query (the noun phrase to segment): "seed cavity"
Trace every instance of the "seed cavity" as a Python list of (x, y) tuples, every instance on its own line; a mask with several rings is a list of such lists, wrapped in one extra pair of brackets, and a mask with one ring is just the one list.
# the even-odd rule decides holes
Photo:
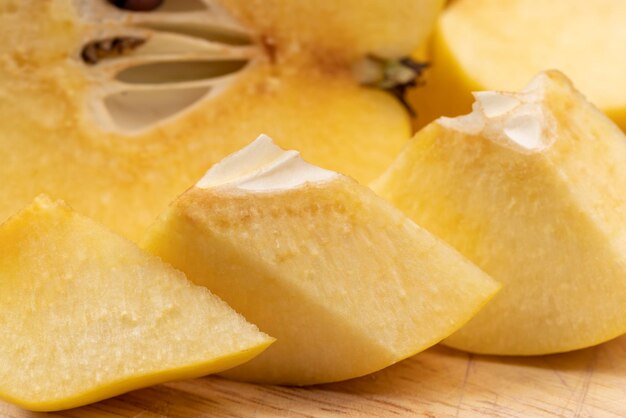
[(468, 135), (480, 135), (495, 143), (525, 154), (541, 152), (552, 145), (555, 141), (554, 130), (554, 117), (545, 103), (545, 84), (550, 81), (542, 74), (533, 79), (527, 88), (517, 93), (490, 91), (473, 93), (476, 100), (473, 105), (471, 113), (453, 118), (442, 117), (437, 120), (438, 124), (445, 128), (458, 131)]
[(138, 23), (136, 26), (161, 32), (175, 33), (189, 36), (198, 39), (230, 45), (237, 46), (251, 45), (253, 42), (249, 35), (235, 28), (220, 26), (209, 21), (199, 22), (186, 22), (168, 21), (165, 20), (161, 21), (149, 21)]
[(123, 91), (109, 96), (104, 99), (105, 108), (116, 127), (120, 130), (132, 133), (153, 125), (176, 114), (182, 110), (188, 108), (202, 99), (210, 92), (210, 87), (195, 87), (197, 88), (179, 89)]
[(508, 120), (503, 128), (504, 134), (512, 141), (525, 149), (531, 151), (545, 149), (545, 141), (542, 134), (543, 132), (543, 121), (540, 114), (527, 113), (523, 113), (518, 115), (515, 115)]
[(489, 118), (499, 117), (511, 111), (521, 105), (521, 102), (514, 93), (508, 94), (503, 92), (487, 91), (483, 91), (481, 92), (475, 92), (474, 96), (476, 100), (480, 105), (484, 114)]
[(235, 74), (245, 70), (250, 62), (264, 54), (250, 33), (217, 4), (209, 0), (94, 0), (87, 2), (75, 0), (88, 28), (88, 37), (78, 54), (83, 63), (89, 67), (89, 77), (95, 81), (91, 90), (89, 106), (95, 120), (106, 130), (130, 136), (136, 135), (181, 116), (199, 104), (219, 94), (235, 79)]
[(240, 70), (247, 64), (247, 60), (209, 60), (205, 61), (198, 61), (158, 62), (139, 65), (125, 69), (116, 75), (117, 80), (125, 83), (134, 84), (152, 84), (175, 83), (181, 83), (200, 80), (206, 80), (230, 74)]

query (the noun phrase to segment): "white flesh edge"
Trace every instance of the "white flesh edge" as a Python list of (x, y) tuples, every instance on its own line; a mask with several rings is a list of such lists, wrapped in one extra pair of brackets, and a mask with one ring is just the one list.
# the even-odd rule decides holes
[(196, 187), (203, 189), (228, 188), (254, 193), (285, 191), (299, 188), (309, 184), (318, 184), (328, 182), (341, 177), (338, 173), (315, 166), (304, 161), (296, 150), (286, 151), (275, 145), (271, 138), (266, 135), (261, 135), (256, 140), (246, 147), (227, 157), (215, 165), (197, 182)]
[(525, 89), (518, 93), (496, 92), (490, 91), (473, 93), (476, 100), (472, 107), (473, 111), (469, 114), (454, 118), (442, 117), (437, 119), (437, 123), (443, 127), (469, 135), (476, 136), (481, 135), (499, 144), (523, 153), (534, 153), (543, 151), (554, 142), (553, 127), (554, 122), (551, 114), (544, 104), (544, 87), (547, 79), (545, 74), (538, 74)]

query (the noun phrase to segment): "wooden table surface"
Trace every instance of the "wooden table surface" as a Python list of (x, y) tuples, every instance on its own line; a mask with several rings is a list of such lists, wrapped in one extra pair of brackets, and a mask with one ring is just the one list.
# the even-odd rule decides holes
[(234, 382), (215, 377), (170, 383), (134, 392), (82, 408), (48, 414), (30, 413), (0, 402), (0, 416), (13, 418), (34, 417), (185, 417), (266, 417), (283, 416), (296, 417), (371, 416), (410, 417), (474, 417), (479, 416), (514, 417), (626, 417), (626, 336), (597, 347), (565, 354), (530, 358), (505, 358), (471, 355), (439, 346), (375, 374), (346, 382), (303, 388), (263, 386)]

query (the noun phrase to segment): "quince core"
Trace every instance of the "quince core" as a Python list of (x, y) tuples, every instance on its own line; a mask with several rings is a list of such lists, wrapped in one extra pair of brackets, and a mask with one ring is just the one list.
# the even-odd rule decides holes
[(81, 212), (134, 240), (144, 229), (183, 190), (189, 187), (212, 165), (262, 132), (271, 133), (280, 144), (300, 150), (309, 160), (367, 182), (381, 172), (410, 137), (410, 117), (399, 101), (384, 91), (362, 85), (354, 65), (370, 55), (392, 59), (409, 54), (427, 35), (440, 8), (441, 0), (377, 0), (333, 2), (296, 1), (166, 0), (153, 11), (129, 11), (106, 0), (4, 0), (0, 6), (0, 36), (4, 44), (0, 59), (0, 180), (0, 220), (7, 218), (42, 192), (61, 197)]

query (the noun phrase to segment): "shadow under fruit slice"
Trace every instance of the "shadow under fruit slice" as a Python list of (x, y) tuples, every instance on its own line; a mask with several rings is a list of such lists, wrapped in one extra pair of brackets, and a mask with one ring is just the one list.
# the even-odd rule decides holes
[(553, 71), (540, 74), (519, 93), (477, 92), (472, 114), (454, 118), (440, 118), (419, 132), (390, 168), (374, 185), (376, 190), (417, 222), (452, 245), (503, 285), (503, 289), (489, 305), (459, 331), (445, 341), (449, 346), (479, 353), (515, 355), (533, 355), (568, 351), (601, 343), (626, 332), (626, 152), (626, 138), (617, 126), (584, 98), (563, 74)]
[(153, 256), (144, 253), (132, 243), (115, 235), (92, 221), (76, 214), (63, 204), (41, 196), (30, 206), (0, 226), (0, 397), (30, 410), (55, 410), (72, 408), (132, 390), (170, 380), (202, 376), (241, 364), (264, 350), (273, 341), (205, 289), (191, 284), (182, 274)]
[[(370, 54), (391, 61), (409, 54), (427, 35), (441, 5), (441, 0), (345, 0), (340, 3), (284, 0), (251, 1), (245, 0), (164, 0), (155, 6), (153, 1), (3, 0), (0, 7), (0, 132), (0, 222), (44, 192), (62, 198), (81, 213), (134, 240), (174, 198), (194, 183), (211, 165), (240, 148), (263, 131), (273, 135), (281, 145), (301, 150), (310, 161), (367, 182), (381, 173), (407, 142), (411, 134), (409, 115), (398, 100), (382, 89), (369, 86), (385, 81), (384, 65), (367, 59)], [(354, 69), (363, 61), (375, 64), (365, 75)]]
[(195, 283), (206, 286), (265, 331), (276, 337), (278, 341), (258, 358), (227, 373), (228, 377), (250, 381), (302, 385), (344, 380), (379, 370), (425, 349), (454, 332), (476, 313), (499, 288), (495, 282), (449, 247), (419, 227), (370, 190), (349, 178), (304, 162), (295, 151), (284, 151), (262, 135), (255, 142), (212, 167), (198, 183), (177, 199), (148, 232), (143, 246), (185, 272)]

